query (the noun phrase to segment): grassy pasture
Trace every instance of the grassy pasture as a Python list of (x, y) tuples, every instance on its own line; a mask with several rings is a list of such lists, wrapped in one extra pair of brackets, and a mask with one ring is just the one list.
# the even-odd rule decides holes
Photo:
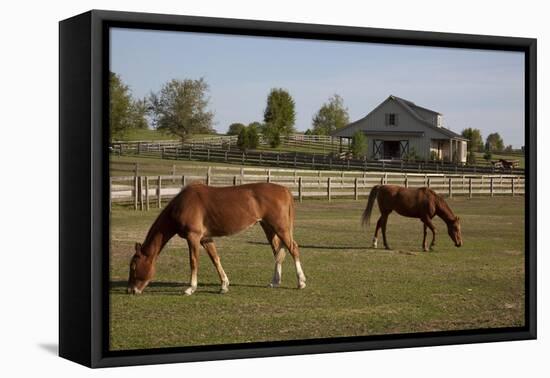
[(420, 221), (391, 214), (388, 224), (388, 238), (393, 250), (370, 249), (373, 225), (366, 231), (361, 229), (359, 220), (366, 201), (339, 200), (331, 203), (313, 200), (297, 204), (295, 238), (300, 247), (308, 287), (297, 291), (294, 267), (290, 256), (284, 261), (282, 288), (268, 289), (273, 269), (273, 258), (260, 226), (255, 226), (236, 236), (216, 240), (222, 263), (231, 283), (228, 294), (220, 295), (217, 275), (205, 252), (201, 254), (198, 291), (190, 297), (181, 295), (189, 279), (187, 244), (178, 237), (170, 241), (158, 260), (156, 279), (141, 296), (125, 295), (129, 261), (135, 241), (141, 241), (159, 211), (140, 212), (117, 207), (113, 208), (111, 224), (111, 300), (110, 345), (113, 350), (314, 338), (516, 326), (524, 325), (524, 197), (472, 198), (456, 198), (449, 201), (450, 205), (462, 219), (464, 246), (456, 249), (447, 235), (444, 223), (437, 217), (435, 223), (439, 233), (435, 251), (426, 253), (421, 252), (422, 228)]
[[(152, 129), (131, 129), (126, 132), (126, 134), (117, 140), (124, 141), (153, 141), (174, 140), (178, 140), (178, 137), (158, 130)], [(201, 138), (217, 136), (217, 134), (195, 134), (191, 136), (191, 139), (201, 139)]]
[[(525, 168), (525, 156), (521, 154), (517, 153), (507, 153), (504, 152), (500, 153), (493, 153), (491, 159), (492, 161), (501, 159), (510, 160), (518, 160), (518, 168)], [(483, 159), (484, 153), (482, 152), (476, 152), (476, 164), (481, 165), (485, 164), (489, 165), (490, 163)]]

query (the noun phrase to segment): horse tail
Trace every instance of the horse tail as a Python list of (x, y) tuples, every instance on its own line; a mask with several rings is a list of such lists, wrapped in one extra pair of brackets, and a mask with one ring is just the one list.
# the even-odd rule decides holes
[(375, 185), (371, 190), (368, 199), (367, 205), (362, 215), (362, 224), (363, 226), (371, 224), (370, 223), (370, 219), (375, 200), (376, 200), (381, 185)]
[(288, 217), (289, 225), (289, 231), (291, 239), (291, 242), (293, 242), (293, 238), (294, 224), (295, 213), (294, 198), (292, 192), (287, 188), (286, 187), (289, 200), (288, 207), (288, 213), (289, 219)]
[(289, 221), (291, 234), (293, 231), (294, 219), (295, 215), (294, 200), (291, 192), (290, 194), (289, 209)]

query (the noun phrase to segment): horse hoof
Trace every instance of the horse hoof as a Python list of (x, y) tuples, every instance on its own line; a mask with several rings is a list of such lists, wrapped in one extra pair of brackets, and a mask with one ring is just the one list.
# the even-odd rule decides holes
[(219, 293), (222, 294), (226, 294), (228, 292), (228, 288), (221, 288)]
[(189, 296), (193, 294), (195, 290), (194, 288), (190, 287), (188, 288), (184, 291), (184, 295)]
[(431, 250), (427, 248), (423, 248), (424, 253), (425, 252), (429, 252)]
[(306, 283), (304, 282), (300, 282), (298, 285), (298, 289), (304, 289), (306, 287)]
[(270, 283), (266, 286), (270, 288), (275, 288), (279, 287), (279, 284), (277, 283), (272, 283), (274, 282)]

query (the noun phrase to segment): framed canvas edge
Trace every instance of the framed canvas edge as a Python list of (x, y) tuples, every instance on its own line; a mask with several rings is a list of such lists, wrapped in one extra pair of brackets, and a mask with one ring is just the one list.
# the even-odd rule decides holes
[[(536, 339), (536, 333), (536, 39), (398, 30), (243, 20), (93, 10), (77, 17), (90, 17), (90, 91), (91, 95), (89, 128), (84, 128), (82, 132), (87, 132), (90, 139), (90, 223), (90, 248), (83, 253), (83, 258), (88, 258), (90, 277), (89, 287), (90, 309), (89, 324), (80, 325), (82, 335), (89, 332), (91, 342), (89, 359), (84, 358), (76, 361), (90, 367), (101, 367), (259, 357), (382, 349)], [(103, 95), (103, 84), (108, 73), (105, 49), (108, 44), (107, 25), (123, 25), (127, 23), (152, 28), (161, 27), (167, 30), (177, 30), (188, 27), (239, 34), (287, 36), (342, 40), (356, 39), (389, 43), (455, 47), (497, 49), (521, 51), (526, 53), (525, 97), (526, 101), (525, 114), (526, 139), (528, 143), (526, 167), (527, 203), (526, 232), (526, 301), (526, 327), (507, 331), (481, 332), (477, 334), (444, 336), (436, 334), (415, 337), (408, 335), (398, 338), (333, 343), (328, 339), (323, 344), (290, 345), (189, 352), (172, 352), (123, 356), (109, 356), (105, 348), (108, 341), (108, 326), (105, 322), (107, 291), (104, 284), (109, 273), (103, 267), (108, 237), (109, 215), (105, 200), (108, 192), (104, 179), (109, 170), (107, 145), (108, 135), (103, 132), (106, 121), (108, 105)], [(60, 214), (71, 200), (87, 201), (71, 191), (63, 203), (60, 198)], [(60, 174), (60, 190), (68, 181)], [(70, 100), (76, 102), (84, 100), (77, 97)], [(60, 152), (63, 135), (60, 131)], [(63, 74), (60, 69), (60, 89)], [(60, 102), (60, 115), (64, 105)], [(60, 334), (62, 326), (60, 313)], [(62, 349), (60, 336), (60, 356)], [(60, 277), (62, 262), (60, 258)]]

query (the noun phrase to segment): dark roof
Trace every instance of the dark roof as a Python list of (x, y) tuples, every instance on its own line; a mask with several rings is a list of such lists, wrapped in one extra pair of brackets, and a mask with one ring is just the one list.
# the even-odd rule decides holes
[(419, 106), (408, 100), (392, 95), (389, 96), (389, 97), (364, 117), (347, 125), (344, 127), (334, 131), (332, 134), (334, 136), (338, 136), (338, 134), (366, 118), (369, 114), (373, 112), (384, 103), (389, 100), (394, 100), (399, 104), (412, 115), (412, 116), (425, 125), (431, 128), (436, 130), (450, 138), (454, 138), (464, 140), (469, 140), (462, 136), (450, 130), (443, 127), (439, 127), (435, 125), (431, 122), (427, 120), (418, 113), (415, 109), (421, 109), (432, 113), (435, 115), (441, 115), (441, 113)]
[(416, 109), (420, 109), (434, 114), (437, 115), (442, 115), (442, 114), (436, 111), (426, 108), (422, 107), (417, 105), (411, 101), (401, 98), (396, 96), (390, 95), (390, 98), (393, 98), (404, 103), (407, 106), (411, 108), (411, 110), (415, 111)]

